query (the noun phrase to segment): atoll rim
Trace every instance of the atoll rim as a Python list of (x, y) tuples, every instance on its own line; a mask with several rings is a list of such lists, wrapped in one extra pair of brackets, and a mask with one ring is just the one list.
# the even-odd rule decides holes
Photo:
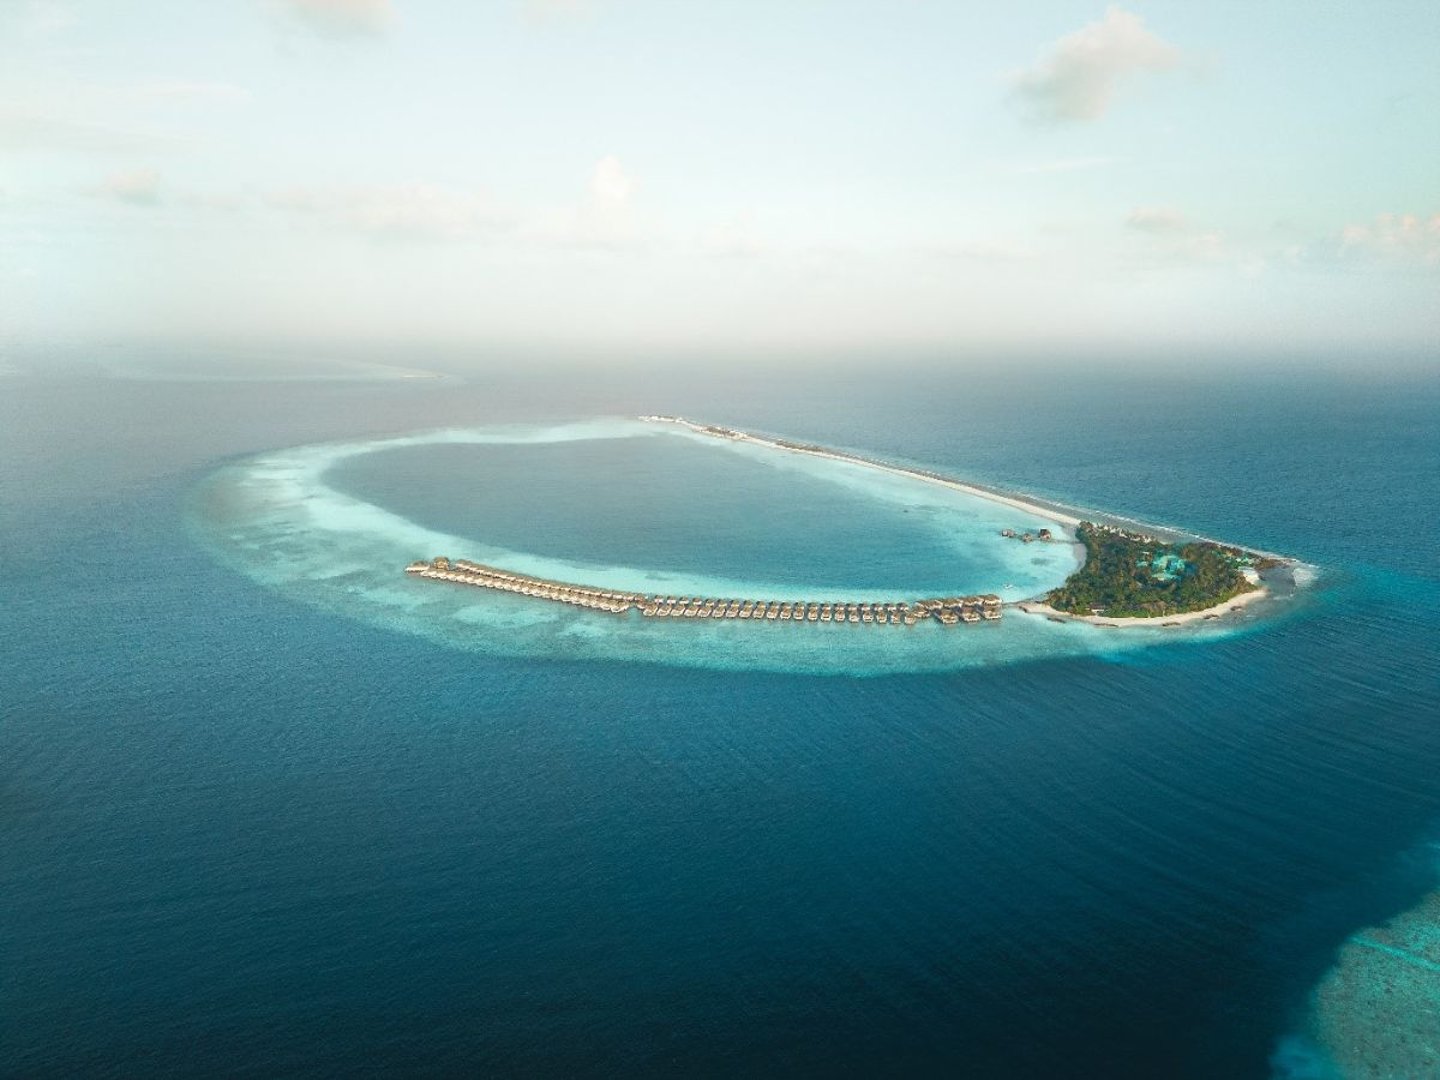
[[(914, 624), (885, 633), (867, 625), (756, 625), (723, 620), (697, 621), (618, 616), (534, 600), (530, 597), (426, 581), (403, 572), (413, 561), (444, 553), (519, 573), (611, 590), (727, 597), (760, 596), (797, 600), (811, 598), (814, 587), (792, 580), (647, 567), (641, 518), (634, 563), (602, 562), (499, 545), (479, 526), (451, 532), (340, 490), (332, 481), (336, 467), (385, 452), (444, 447), (570, 447), (578, 456), (603, 443), (640, 438), (658, 456), (683, 442), (781, 471), (774, 482), (821, 483), (865, 513), (910, 513), (926, 530), (918, 542), (946, 545), (941, 562), (953, 572), (953, 593), (997, 592), (1009, 603), (1059, 585), (1078, 563), (1069, 543), (1036, 547), (1001, 540), (1005, 527), (1062, 530), (1064, 514), (1047, 517), (1031, 504), (939, 485), (906, 471), (781, 452), (769, 446), (714, 439), (681, 426), (608, 419), (547, 426), (453, 429), (354, 442), (305, 446), (270, 452), (224, 467), (203, 481), (192, 500), (190, 519), (195, 534), (217, 556), (259, 583), (335, 613), (458, 648), (492, 655), (651, 662), (723, 669), (865, 675), (950, 670), (1060, 656), (1115, 653), (1175, 639), (1174, 631), (1116, 632), (1020, 614), (971, 630)], [(469, 477), (455, 488), (457, 499), (483, 500), (509, 479), (491, 477), (490, 487)], [(836, 588), (845, 584), (844, 552), (825, 551), (822, 530), (806, 558), (831, 558)], [(884, 602), (899, 599), (892, 589), (848, 589), (851, 599)], [(1189, 638), (1232, 632), (1232, 626), (1186, 630)], [(915, 587), (928, 592), (941, 583), (922, 579)], [(574, 527), (582, 533), (587, 525), (578, 509)], [(694, 520), (703, 538), (704, 513)], [(763, 514), (752, 527), (764, 530)]]

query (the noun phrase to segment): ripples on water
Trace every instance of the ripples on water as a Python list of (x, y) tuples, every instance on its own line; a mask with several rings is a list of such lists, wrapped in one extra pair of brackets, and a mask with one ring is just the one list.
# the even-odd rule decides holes
[[(1029, 392), (1001, 427), (949, 425), (950, 409), (864, 392), (866, 429), (845, 430), (835, 400), (818, 396), (806, 431), (717, 392), (629, 403), (911, 456), (968, 474), (1299, 553), (1328, 569), (1308, 611), (1236, 638), (1108, 656), (1057, 657), (966, 672), (853, 680), (464, 654), (297, 604), (215, 564), (178, 532), (186, 492), (223, 457), (355, 435), (357, 412), (379, 433), (460, 421), (525, 404), (471, 391), (226, 387), (37, 387), (0, 403), (0, 448), (31, 480), (0, 476), (11, 512), (1, 531), (4, 765), (0, 765), (1, 1070), (19, 1076), (254, 1070), (312, 1077), (357, 1071), (963, 1073), (975, 1075), (1264, 1076), (1281, 1037), (1308, 1024), (1307, 999), (1348, 935), (1416, 905), (1432, 879), (1412, 857), (1437, 815), (1437, 597), (1433, 539), (1396, 537), (1355, 523), (1434, 520), (1434, 491), (1409, 475), (1417, 457), (1440, 465), (1418, 391), (1345, 403), (1260, 394), (1276, 443), (1241, 398), (1222, 402), (1236, 419), (1206, 435), (1171, 416), (1180, 461), (1249, 460), (1256, 477), (1216, 503), (1211, 468), (1175, 470), (1156, 488), (1140, 466), (1156, 436), (1141, 419), (1129, 435), (1076, 432), (1065, 447), (999, 444), (1010, 427), (1033, 431), (1085, 403), (1076, 387)], [(1331, 417), (1343, 407), (1358, 441), (1337, 449)], [(1363, 435), (1365, 411), (1396, 434), (1384, 448)], [(67, 420), (74, 439), (56, 449), (42, 435)], [(618, 411), (599, 391), (586, 409)]]

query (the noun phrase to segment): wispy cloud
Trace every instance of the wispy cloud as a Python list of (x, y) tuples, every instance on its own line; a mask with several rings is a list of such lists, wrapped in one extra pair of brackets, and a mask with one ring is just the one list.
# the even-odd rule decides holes
[(1126, 218), (1127, 227), (1151, 234), (1173, 234), (1190, 230), (1191, 225), (1187, 217), (1177, 209), (1170, 207), (1140, 207), (1133, 210)]
[(1009, 171), (1019, 175), (1031, 175), (1088, 171), (1107, 167), (1117, 160), (1109, 156), (1089, 156), (1057, 159), (1047, 161), (1013, 165)]
[(1131, 211), (1123, 221), (1126, 228), (1144, 237), (1146, 258), (1172, 265), (1219, 264), (1230, 263), (1248, 274), (1263, 257), (1236, 248), (1221, 231), (1195, 220), (1177, 208), (1170, 206), (1141, 206)]
[(1187, 230), (1171, 241), (1167, 249), (1172, 258), (1183, 261), (1209, 263), (1228, 260), (1248, 273), (1259, 256), (1250, 255), (1234, 250), (1223, 232), (1212, 229)]
[(1011, 240), (975, 239), (933, 245), (926, 249), (931, 255), (946, 259), (988, 266), (1033, 262), (1040, 256), (1033, 246)]
[(147, 80), (132, 87), (114, 92), (118, 95), (149, 102), (208, 101), (239, 103), (249, 101), (252, 96), (249, 90), (231, 83), (214, 81), (163, 78)]
[(295, 216), (309, 218), (328, 227), (370, 235), (377, 238), (423, 240), (472, 238), (504, 229), (507, 224), (505, 218), (482, 193), (419, 183), (415, 184), (332, 188), (298, 187), (267, 193), (263, 202), (272, 209)]
[(61, 85), (42, 82), (23, 86), (10, 107), (0, 106), (0, 151), (146, 155), (193, 145), (201, 139), (146, 129), (162, 115), (180, 108), (241, 105), (252, 99), (249, 91), (233, 83), (195, 79), (150, 77), (136, 82), (107, 84), (68, 79)]
[(1440, 266), (1440, 212), (1426, 217), (1413, 214), (1382, 213), (1371, 222), (1347, 225), (1342, 231), (1340, 239), (1341, 252), (1346, 255), (1418, 262), (1430, 266)]
[(566, 206), (548, 207), (503, 204), (484, 191), (423, 182), (354, 186), (293, 186), (268, 190), (258, 197), (258, 205), (298, 223), (306, 220), (326, 229), (386, 240), (476, 242), (569, 247), (618, 248), (632, 246), (636, 238), (630, 207), (637, 185), (615, 157), (607, 156), (594, 165), (582, 196)]
[(527, 17), (536, 21), (549, 21), (591, 15), (592, 7), (590, 0), (521, 0), (521, 7)]
[(394, 23), (394, 11), (390, 0), (282, 0), (284, 6), (293, 16), (313, 31), (324, 36), (339, 38), (352, 38), (378, 35), (388, 29)]
[(110, 154), (148, 153), (180, 145), (184, 140), (103, 124), (84, 122), (63, 117), (24, 112), (9, 112), (0, 110), (0, 149), (15, 152), (72, 152)]
[(153, 206), (161, 203), (161, 176), (155, 169), (144, 168), (113, 173), (94, 191), (98, 195), (136, 206)]
[(56, 36), (65, 33), (79, 24), (79, 20), (70, 7), (55, 0), (29, 0), (26, 6), (22, 30), (26, 35), (39, 38)]
[(1014, 94), (1024, 112), (1033, 119), (1053, 123), (1094, 121), (1104, 115), (1113, 103), (1121, 81), (1138, 73), (1164, 71), (1179, 67), (1183, 59), (1182, 52), (1147, 29), (1139, 16), (1112, 5), (1102, 19), (1058, 40), (1033, 67), (1015, 76)]

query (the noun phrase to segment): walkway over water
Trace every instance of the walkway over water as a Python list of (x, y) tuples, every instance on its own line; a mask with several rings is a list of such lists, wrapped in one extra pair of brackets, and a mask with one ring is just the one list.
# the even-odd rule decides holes
[(914, 626), (923, 619), (931, 618), (947, 626), (1000, 620), (1003, 611), (1000, 597), (994, 594), (930, 598), (900, 602), (796, 601), (656, 595), (608, 590), (524, 575), (462, 559), (451, 560), (441, 555), (430, 562), (418, 561), (407, 567), (405, 572), (424, 578), (508, 592), (619, 615), (638, 610), (643, 617), (662, 618), (762, 620), (768, 622), (837, 623)]

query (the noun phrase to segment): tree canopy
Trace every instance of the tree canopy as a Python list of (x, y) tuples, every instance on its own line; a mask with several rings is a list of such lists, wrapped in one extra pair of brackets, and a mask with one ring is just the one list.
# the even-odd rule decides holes
[[(1155, 538), (1082, 522), (1076, 536), (1086, 549), (1086, 563), (1046, 599), (1053, 608), (1075, 614), (1090, 614), (1095, 611), (1111, 617), (1156, 617), (1200, 610), (1216, 605), (1252, 588), (1237, 566), (1237, 553), (1204, 540), (1177, 546), (1161, 542)], [(1183, 570), (1173, 576), (1154, 570), (1156, 557), (1173, 553), (1185, 562)]]

